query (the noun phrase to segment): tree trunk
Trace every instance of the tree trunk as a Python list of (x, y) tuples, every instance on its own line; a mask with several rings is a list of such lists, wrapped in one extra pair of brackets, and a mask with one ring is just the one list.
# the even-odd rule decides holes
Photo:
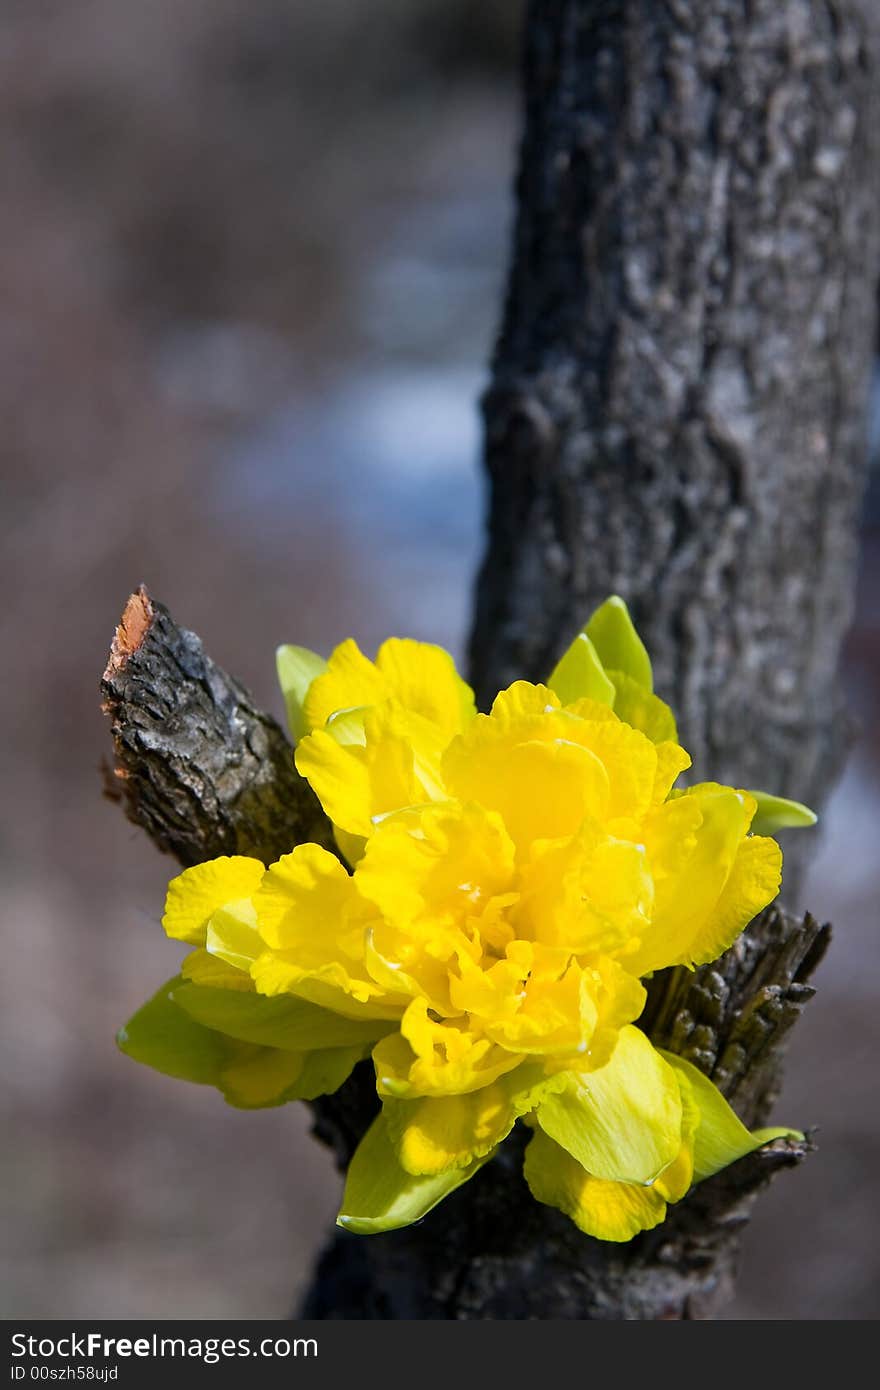
[(848, 0), (534, 0), (529, 9), (525, 53), (526, 124), (518, 180), (518, 218), (509, 290), (485, 408), (491, 540), (480, 580), (471, 650), (475, 681), (483, 699), (516, 676), (542, 677), (597, 603), (613, 591), (625, 596), (653, 658), (660, 692), (673, 705), (698, 775), (821, 803), (846, 748), (846, 724), (836, 686), (839, 650), (851, 613), (878, 257), (876, 6)]
[[(532, 0), (524, 32), (526, 120), (518, 184), (518, 218), (508, 296), (486, 404), (486, 460), (491, 480), (490, 544), (478, 588), (471, 666), (482, 702), (515, 676), (542, 677), (596, 603), (613, 591), (626, 596), (655, 661), (659, 690), (673, 705), (699, 774), (821, 802), (846, 742), (834, 671), (850, 609), (877, 250), (871, 0)], [(659, 1228), (619, 1247), (591, 1240), (524, 1190), (515, 1134), (496, 1159), (415, 1228), (370, 1238), (339, 1235), (324, 1255), (303, 1312), (321, 1318), (675, 1318), (711, 1316), (730, 1291), (740, 1230), (754, 1193), (781, 1167), (797, 1163), (810, 1145), (777, 1142), (697, 1187)], [(186, 863), (237, 842), (239, 805), (252, 827), (290, 782), (289, 754), (243, 692), (200, 653), (184, 679), (198, 685), (195, 725), (182, 691), (161, 674), (179, 646), (179, 629), (155, 621), (156, 605), (135, 642), (126, 643), (104, 678), (131, 815)], [(806, 982), (828, 938), (815, 922), (770, 908), (714, 966), (657, 977), (643, 1023), (655, 1041), (683, 1054), (711, 1075), (748, 1124), (761, 1123), (778, 1086), (781, 1042), (812, 989)], [(344, 1165), (377, 1102), (369, 1068), (361, 1068), (337, 1095), (315, 1102), (316, 1130)], [(260, 773), (246, 765), (247, 795), (222, 801), (222, 836), (214, 836), (213, 790), (242, 760), (236, 700), (263, 735)], [(179, 702), (177, 731), (211, 775), (195, 786), (148, 694), (155, 680)], [(297, 823), (326, 834), (297, 787)], [(182, 795), (199, 803), (185, 827), (178, 812)]]

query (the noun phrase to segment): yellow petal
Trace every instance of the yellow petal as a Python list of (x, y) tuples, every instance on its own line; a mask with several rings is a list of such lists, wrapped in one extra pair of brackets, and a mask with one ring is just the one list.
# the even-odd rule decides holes
[[(603, 820), (608, 800), (608, 777), (599, 759), (587, 749), (569, 742), (518, 741), (515, 729), (509, 738), (498, 738), (484, 725), (473, 736), (453, 741), (444, 758), (443, 771), (450, 790), (464, 801), (474, 801), (499, 813), (520, 854), (524, 856), (535, 840), (563, 838), (574, 833), (586, 817)], [(484, 729), (490, 736), (484, 740), (480, 737)]]
[(565, 1052), (586, 1054), (595, 1030), (599, 1015), (596, 993), (598, 979), (593, 969), (581, 967), (574, 958), (569, 958), (563, 969), (541, 969), (540, 948), (519, 989), (516, 1010), (508, 1015), (480, 1020), (487, 1036), (510, 1050), (545, 1056)]
[(666, 1204), (656, 1187), (601, 1180), (591, 1175), (564, 1149), (538, 1129), (529, 1143), (524, 1160), (524, 1176), (535, 1200), (560, 1209), (584, 1232), (599, 1239), (617, 1242), (628, 1241), (642, 1231), (654, 1228), (665, 1218)]
[(604, 835), (594, 822), (587, 822), (570, 840), (543, 846), (522, 869), (520, 886), (521, 898), (515, 916), (519, 935), (582, 952), (610, 952), (626, 948), (634, 937), (641, 939), (650, 922), (654, 889), (644, 846)]
[(440, 647), (408, 639), (391, 638), (384, 642), (377, 653), (376, 664), (386, 681), (391, 693), (403, 707), (433, 723), (449, 737), (461, 731), (473, 717), (475, 709), (473, 692), (457, 673), (452, 657)]
[(311, 785), (331, 821), (350, 836), (368, 837), (374, 829), (374, 818), (426, 799), (415, 772), (412, 746), (399, 730), (388, 728), (377, 734), (363, 746), (339, 743), (333, 733), (330, 728), (317, 730), (297, 745), (296, 768)]
[(618, 720), (584, 721), (572, 738), (586, 747), (600, 760), (606, 771), (609, 789), (605, 813), (608, 818), (625, 818), (640, 819), (652, 803), (654, 785), (657, 771), (657, 753), (651, 741), (641, 732)]
[(261, 937), (270, 948), (300, 951), (303, 963), (312, 960), (321, 963), (335, 959), (340, 947), (349, 955), (353, 946), (357, 955), (358, 938), (350, 939), (352, 924), (365, 922), (367, 915), (352, 877), (335, 856), (317, 845), (307, 843), (299, 846), (272, 865), (265, 873), (260, 890), (253, 899)]
[(652, 800), (656, 805), (665, 801), (679, 775), (691, 766), (691, 759), (688, 753), (676, 742), (663, 741), (656, 744), (657, 764)]
[(537, 1124), (594, 1176), (620, 1182), (652, 1183), (677, 1156), (682, 1143), (682, 1102), (674, 1071), (636, 1027), (624, 1026), (610, 1061), (602, 1069), (584, 1073), (569, 1073), (566, 1088), (543, 1098), (537, 1109)]
[(375, 911), (359, 894), (354, 881), (334, 855), (313, 844), (303, 844), (271, 866), (254, 901), (260, 933), (268, 948), (254, 962), (250, 969), (259, 992), (270, 995), (289, 992), (336, 1011), (357, 1017), (396, 1017), (402, 1010), (402, 1001), (388, 998), (386, 991), (371, 978), (365, 966), (365, 936), (376, 916)]
[(751, 835), (740, 844), (730, 873), (714, 908), (703, 928), (690, 944), (689, 952), (696, 965), (714, 960), (734, 942), (748, 923), (776, 897), (780, 887), (782, 867), (782, 853), (774, 839)]
[(214, 912), (208, 922), (206, 933), (206, 947), (208, 952), (240, 971), (249, 973), (251, 964), (263, 948), (257, 927), (257, 920), (252, 898), (230, 903)]
[[(656, 890), (652, 925), (640, 948), (628, 963), (640, 975), (668, 965), (714, 959), (735, 937), (745, 922), (735, 908), (740, 901), (756, 901), (755, 887), (768, 888), (767, 861), (759, 854), (762, 867), (756, 874), (756, 884), (741, 888), (739, 873), (734, 884), (734, 897), (724, 910), (719, 926), (714, 926), (723, 890), (739, 854), (755, 802), (732, 788), (709, 784), (693, 788), (655, 810), (645, 823), (644, 834)], [(744, 863), (753, 864), (750, 852)], [(775, 889), (759, 905), (770, 900)]]
[(408, 930), (420, 923), (425, 932), (463, 923), (467, 918), (477, 918), (491, 899), (510, 890), (514, 868), (514, 850), (500, 817), (477, 806), (448, 802), (386, 819), (375, 831), (355, 872), (354, 880), (361, 894), (375, 905), (387, 923)]
[(429, 1017), (425, 999), (410, 1002), (401, 1022), (401, 1033), (388, 1035), (373, 1048), (378, 1093), (382, 1096), (413, 1099), (422, 1096), (463, 1094), (481, 1089), (516, 1067), (524, 1060), (523, 1054), (516, 1054), (471, 1031), (463, 1019), (458, 1027), (455, 1020), (438, 1022)]
[(207, 922), (215, 910), (232, 901), (250, 898), (258, 890), (265, 868), (259, 860), (241, 856), (218, 858), (185, 870), (169, 883), (162, 923), (168, 937), (204, 946)]
[(304, 722), (310, 730), (322, 728), (330, 717), (338, 711), (381, 703), (389, 694), (388, 684), (373, 662), (362, 653), (354, 639), (348, 639), (335, 648), (327, 664), (327, 670), (310, 683), (304, 703)]
[(503, 732), (513, 726), (518, 726), (523, 719), (532, 720), (543, 717), (546, 713), (560, 710), (561, 704), (559, 696), (547, 686), (519, 680), (513, 683), (495, 697), (490, 716), (480, 716), (478, 726), (484, 729), (495, 729)]
[(372, 979), (365, 980), (336, 961), (305, 968), (299, 963), (296, 952), (266, 952), (257, 958), (250, 970), (258, 993), (271, 997), (288, 993), (350, 1019), (387, 1020), (399, 1019), (408, 999), (393, 997)]
[(541, 1066), (527, 1063), (480, 1090), (461, 1095), (404, 1100), (385, 1099), (383, 1106), (391, 1138), (403, 1169), (414, 1174), (433, 1174), (468, 1166), (494, 1149), (509, 1133), (518, 1117), (532, 1110), (540, 1097), (550, 1088), (561, 1084), (561, 1077), (548, 1077)]

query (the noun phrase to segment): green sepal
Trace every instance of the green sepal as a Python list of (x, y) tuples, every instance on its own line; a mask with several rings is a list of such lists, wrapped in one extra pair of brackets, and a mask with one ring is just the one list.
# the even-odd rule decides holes
[(566, 706), (581, 698), (588, 698), (609, 706), (614, 703), (615, 687), (606, 674), (593, 643), (584, 631), (579, 633), (556, 665), (546, 684)]
[(327, 669), (328, 663), (324, 658), (309, 649), (293, 645), (281, 645), (276, 652), (276, 666), (279, 682), (285, 701), (288, 723), (293, 741), (297, 742), (309, 732), (303, 713), (306, 696), (311, 683)]
[(222, 1037), (201, 1025), (173, 1001), (172, 993), (185, 982), (178, 976), (166, 982), (131, 1018), (117, 1033), (116, 1040), (121, 1051), (131, 1058), (169, 1076), (201, 1084), (219, 1085), (219, 1078), (227, 1053)]
[(608, 598), (594, 613), (586, 625), (584, 631), (591, 641), (605, 670), (623, 672), (649, 691), (653, 691), (653, 677), (650, 657), (634, 626), (626, 604), (622, 598), (615, 595)]
[(816, 824), (817, 816), (808, 806), (798, 802), (759, 791), (749, 789), (748, 793), (757, 801), (757, 809), (751, 827), (752, 833), (765, 835), (773, 833), (777, 830), (789, 828), (805, 828)]
[(671, 708), (654, 693), (625, 672), (611, 669), (608, 674), (614, 685), (615, 693), (612, 705), (615, 714), (624, 722), (643, 733), (655, 744), (668, 741), (678, 743), (677, 725)]
[(228, 994), (231, 1000), (250, 997), (235, 991), (201, 989), (178, 976), (166, 982), (117, 1034), (117, 1044), (127, 1056), (166, 1075), (191, 1082), (216, 1086), (230, 1105), (248, 1109), (273, 1107), (295, 1100), (307, 1100), (335, 1091), (369, 1050), (368, 1042), (358, 1042), (352, 1046), (298, 1050), (261, 1045), (225, 1034), (198, 1021), (176, 1001), (178, 993), (191, 998), (192, 991), (208, 994)]
[(360, 1234), (373, 1234), (405, 1227), (419, 1220), (476, 1173), (491, 1154), (463, 1168), (451, 1168), (440, 1174), (428, 1176), (415, 1176), (405, 1171), (399, 1161), (389, 1134), (384, 1114), (380, 1113), (365, 1134), (350, 1163), (337, 1224), (347, 1230)]
[(394, 1025), (383, 1020), (362, 1020), (345, 1017), (302, 999), (286, 995), (270, 996), (244, 991), (207, 987), (183, 981), (173, 989), (172, 998), (190, 1017), (208, 1028), (245, 1042), (295, 1051), (370, 1045), (391, 1030)]
[(695, 1066), (674, 1054), (661, 1050), (661, 1054), (672, 1067), (686, 1078), (700, 1113), (700, 1122), (694, 1135), (694, 1161), (693, 1182), (697, 1183), (718, 1172), (740, 1158), (774, 1139), (783, 1138), (804, 1139), (800, 1131), (784, 1128), (765, 1129), (749, 1132), (712, 1081)]

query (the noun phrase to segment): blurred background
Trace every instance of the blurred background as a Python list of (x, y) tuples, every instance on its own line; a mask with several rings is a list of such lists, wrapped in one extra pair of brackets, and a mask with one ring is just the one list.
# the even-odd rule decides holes
[[(279, 1318), (291, 1311), (334, 1215), (341, 1182), (309, 1134), (304, 1107), (243, 1114), (226, 1108), (216, 1093), (164, 1079), (117, 1054), (113, 1032), (177, 963), (158, 925), (166, 882), (174, 870), (101, 794), (101, 763), (110, 750), (96, 686), (127, 593), (141, 581), (280, 717), (273, 651), (285, 639), (326, 650), (349, 634), (371, 650), (389, 631), (437, 640), (461, 654), (482, 530), (477, 401), (498, 316), (512, 213), (510, 186), (517, 130), (515, 51), (520, 7), (509, 0), (321, 0), (167, 0), (6, 0), (0, 20), (0, 92), (5, 196), (0, 203), (0, 392), (3, 493), (0, 628), (8, 673), (0, 688), (5, 777), (0, 817), (3, 935), (0, 1029), (2, 1106), (0, 1314), (7, 1318)], [(874, 1318), (880, 1307), (877, 950), (880, 507), (867, 510), (857, 619), (846, 650), (845, 678), (863, 734), (825, 819), (804, 901), (836, 928), (817, 998), (795, 1036), (780, 1117), (820, 1129), (820, 1152), (761, 1201), (748, 1234), (735, 1318)]]

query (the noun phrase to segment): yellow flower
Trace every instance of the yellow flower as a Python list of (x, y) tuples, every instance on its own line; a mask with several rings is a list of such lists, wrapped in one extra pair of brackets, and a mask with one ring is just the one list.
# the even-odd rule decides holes
[[(482, 715), (447, 654), (430, 645), (390, 638), (372, 663), (349, 641), (325, 662), (300, 648), (279, 649), (279, 671), (297, 744), (296, 761), (334, 824), (343, 861), (314, 844), (299, 845), (268, 869), (253, 859), (218, 860), (182, 873), (169, 888), (165, 931), (195, 947), (175, 980), (130, 1025), (122, 1044), (133, 1056), (187, 1076), (186, 1048), (196, 1051), (190, 1078), (216, 1083), (233, 1103), (270, 1104), (333, 1089), (371, 1049), (382, 1110), (351, 1164), (339, 1222), (357, 1231), (383, 1230), (415, 1220), (478, 1170), (522, 1116), (534, 1129), (524, 1172), (536, 1199), (561, 1207), (585, 1232), (621, 1241), (659, 1222), (690, 1185), (768, 1138), (746, 1132), (710, 1081), (678, 1059), (661, 1055), (635, 1025), (646, 1000), (642, 977), (665, 966), (714, 960), (778, 891), (782, 857), (774, 840), (753, 832), (757, 812), (766, 827), (810, 821), (805, 807), (711, 782), (673, 789), (689, 762), (668, 707), (653, 693), (650, 661), (620, 599), (600, 607), (544, 685), (516, 682)], [(174, 1056), (154, 1039), (158, 1026), (181, 1040)]]

